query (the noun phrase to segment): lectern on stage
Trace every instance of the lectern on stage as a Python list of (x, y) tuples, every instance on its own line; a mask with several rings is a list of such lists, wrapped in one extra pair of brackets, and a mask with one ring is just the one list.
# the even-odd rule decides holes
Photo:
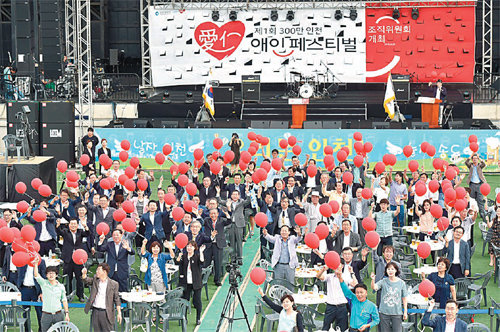
[(418, 97), (417, 103), (421, 103), (421, 116), (422, 122), (426, 122), (429, 123), (429, 128), (439, 128), (439, 113), (441, 100), (439, 99), (428, 97)]
[(303, 122), (306, 121), (307, 107), (309, 103), (309, 99), (307, 98), (292, 98), (288, 99), (288, 104), (292, 105), (292, 123), (291, 128), (294, 129), (301, 129), (303, 125)]

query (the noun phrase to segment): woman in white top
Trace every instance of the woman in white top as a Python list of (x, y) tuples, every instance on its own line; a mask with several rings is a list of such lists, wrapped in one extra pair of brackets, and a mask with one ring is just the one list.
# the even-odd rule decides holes
[(390, 189), (387, 185), (387, 177), (383, 176), (379, 178), (378, 187), (374, 187), (374, 183), (372, 180), (371, 189), (373, 193), (373, 196), (377, 197), (376, 198), (376, 204), (377, 204), (375, 212), (376, 212), (380, 211), (380, 207), (379, 205), (381, 200), (384, 199), (389, 199)]

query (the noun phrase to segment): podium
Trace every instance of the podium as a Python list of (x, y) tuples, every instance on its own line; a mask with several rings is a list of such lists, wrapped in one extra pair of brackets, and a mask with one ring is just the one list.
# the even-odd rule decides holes
[(422, 122), (429, 122), (429, 128), (439, 128), (439, 121), (440, 103), (443, 102), (439, 99), (427, 97), (419, 97), (416, 102), (421, 104), (421, 116)]
[(294, 129), (301, 129), (303, 125), (303, 122), (306, 121), (307, 110), (307, 106), (309, 103), (309, 99), (307, 98), (292, 98), (288, 99), (288, 104), (292, 105), (292, 123), (291, 128)]

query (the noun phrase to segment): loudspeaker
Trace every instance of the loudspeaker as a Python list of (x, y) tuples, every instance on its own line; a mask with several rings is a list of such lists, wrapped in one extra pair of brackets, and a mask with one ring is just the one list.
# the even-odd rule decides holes
[(41, 101), (40, 104), (40, 122), (45, 123), (66, 123), (74, 125), (75, 121), (75, 109), (74, 102), (70, 101)]
[(65, 160), (69, 166), (73, 166), (75, 163), (75, 144), (57, 144), (45, 143), (41, 145), (41, 156), (53, 156), (57, 161), (61, 160)]
[[(30, 139), (31, 145), (33, 149), (34, 155), (40, 155), (40, 140), (39, 133), (38, 123), (31, 123), (32, 128), (36, 130), (30, 134)], [(24, 138), (24, 131), (21, 123), (7, 123), (7, 133), (14, 135), (19, 138)], [(16, 152), (9, 153), (10, 156), (14, 156), (18, 154)]]
[(20, 121), (16, 117), (17, 112), (23, 112), (23, 106), (29, 106), (30, 112), (27, 117), (28, 117), (28, 121), (32, 124), (39, 121), (39, 102), (35, 101), (7, 101), (7, 122), (12, 123)]
[(75, 138), (75, 128), (74, 124), (60, 123), (41, 123), (41, 141), (42, 143), (74, 144)]
[(109, 52), (109, 65), (112, 66), (118, 66), (118, 49), (110, 49)]
[(396, 98), (397, 101), (409, 101), (410, 97), (410, 77), (411, 76), (407, 75), (391, 74)]
[(133, 127), (136, 128), (153, 128), (153, 127), (152, 123), (148, 120), (134, 120), (133, 123)]
[(214, 101), (214, 103), (221, 104), (233, 104), (234, 102), (234, 87), (232, 86), (220, 86), (218, 87), (213, 87)]
[(242, 101), (253, 102), (260, 102), (260, 75), (242, 75)]

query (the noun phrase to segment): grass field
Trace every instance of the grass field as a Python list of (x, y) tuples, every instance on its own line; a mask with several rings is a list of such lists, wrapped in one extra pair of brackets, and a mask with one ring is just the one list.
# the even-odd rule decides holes
[[(488, 266), (489, 258), (486, 251), (485, 256), (481, 256), (483, 241), (476, 222), (474, 233), (475, 244), (478, 243), (474, 256), (472, 258), (472, 274), (486, 272), (492, 268)], [(74, 323), (83, 331), (87, 331), (90, 323), (90, 315), (84, 314), (83, 309), (70, 309), (70, 320)], [(490, 296), (497, 300), (500, 300), (500, 288), (494, 282), (492, 277), (487, 289), (488, 305), (492, 304), (489, 299)], [(160, 170), (155, 170), (155, 182), (151, 184), (151, 188), (156, 188), (160, 176), (163, 175), (165, 179), (164, 183), (168, 183), (167, 179), (171, 178), (168, 172), (168, 166), (166, 165)], [(494, 189), (500, 186), (500, 176), (496, 175), (487, 175), (487, 180), (493, 190), (489, 197), (490, 199), (494, 199)], [(195, 311), (192, 307), (192, 311), (188, 318), (188, 331), (193, 331), (195, 327)], [(475, 317), (475, 321), (483, 323), (489, 326), (490, 317), (486, 315), (479, 315)], [(208, 286), (209, 297), (212, 297), (216, 290), (211, 276)], [(33, 331), (37, 330), (36, 316), (32, 308), (32, 321)], [(170, 325), (170, 330), (175, 331), (181, 331), (181, 327), (174, 323)], [(140, 260), (138, 256), (133, 267), (136, 271), (139, 271)], [(202, 296), (203, 308), (207, 307), (208, 302), (203, 291)], [(247, 309), (254, 306), (255, 302), (247, 300), (245, 304)], [(254, 252), (245, 252), (245, 257), (253, 258), (255, 254), (255, 249)], [(209, 316), (215, 314), (213, 306), (207, 314), (208, 318)], [(374, 295), (369, 291), (369, 299), (374, 301)], [(253, 291), (256, 287), (247, 287)], [(153, 199), (157, 195), (153, 192)], [(369, 284), (369, 280), (365, 280), (365, 283)], [(59, 181), (62, 179), (59, 174)], [(484, 299), (481, 305), (484, 306)], [(241, 296), (245, 297), (245, 293)], [(250, 321), (253, 319), (250, 316)]]

